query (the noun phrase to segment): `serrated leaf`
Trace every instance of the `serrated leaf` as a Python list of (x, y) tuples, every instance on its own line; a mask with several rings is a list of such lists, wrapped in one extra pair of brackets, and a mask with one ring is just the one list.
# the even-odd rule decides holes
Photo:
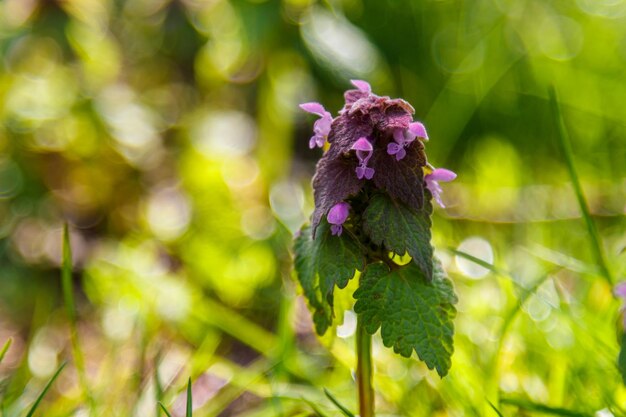
[(433, 249), (430, 243), (431, 237), (431, 223), (432, 205), (429, 198), (420, 211), (410, 208), (384, 194), (378, 194), (373, 196), (363, 216), (364, 230), (375, 244), (382, 245), (387, 249), (401, 256), (408, 252), (428, 280), (432, 278), (433, 272), (432, 268), (433, 262)]
[(340, 288), (345, 288), (349, 281), (354, 275), (356, 270), (363, 270), (365, 266), (365, 258), (357, 242), (346, 231), (340, 236), (332, 236), (329, 225), (324, 219), (319, 226), (315, 238), (312, 237), (311, 229), (308, 225), (302, 229), (294, 244), (295, 260), (295, 269), (304, 293), (313, 312), (313, 319), (318, 334), (323, 335), (331, 324), (333, 317), (333, 294), (335, 285)]
[(369, 265), (361, 277), (360, 287), (353, 296), (357, 299), (354, 309), (362, 321), (367, 332), (373, 334), (380, 328), (384, 346), (393, 347), (395, 352), (409, 358), (414, 350), (422, 361), (431, 369), (435, 368), (441, 377), (445, 376), (450, 368), (453, 349), (454, 318), (456, 314), (455, 304), (457, 300), (451, 284), (437, 261), (434, 270), (433, 278), (429, 283), (419, 269), (412, 263), (390, 271), (387, 265), (380, 263)]

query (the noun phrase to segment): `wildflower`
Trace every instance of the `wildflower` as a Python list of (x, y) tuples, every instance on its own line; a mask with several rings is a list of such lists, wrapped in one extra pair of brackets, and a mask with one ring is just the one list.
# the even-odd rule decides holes
[(331, 130), (332, 116), (330, 112), (326, 111), (324, 107), (320, 104), (315, 102), (306, 103), (300, 104), (300, 108), (305, 111), (322, 117), (316, 121), (313, 128), (314, 132), (314, 136), (312, 136), (309, 143), (309, 147), (312, 149), (316, 147), (323, 147), (326, 140)]
[(327, 217), (328, 222), (331, 224), (331, 231), (332, 235), (340, 236), (343, 230), (342, 225), (346, 220), (349, 214), (350, 207), (348, 203), (342, 202), (334, 205), (329, 211)]
[(426, 186), (430, 191), (433, 197), (438, 204), (443, 208), (445, 208), (440, 195), (443, 192), (439, 184), (439, 181), (447, 182), (451, 181), (455, 179), (457, 175), (453, 172), (449, 170), (441, 168), (438, 168), (433, 170), (430, 174), (426, 175), (424, 178)]
[[(315, 207), (311, 220), (313, 237), (320, 222), (335, 205), (357, 195), (366, 185), (385, 192), (393, 198), (415, 210), (421, 210), (424, 204), (424, 175), (422, 170), (428, 164), (423, 144), (428, 137), (423, 125), (413, 120), (414, 109), (410, 104), (402, 99), (376, 95), (367, 82), (360, 80), (352, 80), (353, 87), (344, 93), (345, 104), (333, 120), (329, 131), (316, 132), (316, 136), (311, 141), (311, 146), (316, 146), (319, 137), (320, 144), (326, 142), (330, 145), (318, 162), (313, 180)], [(325, 110), (319, 103), (308, 103), (300, 107), (324, 118)], [(395, 143), (392, 147), (392, 154), (388, 153), (390, 143)], [(371, 180), (370, 184), (364, 180)]]
[(356, 88), (362, 92), (367, 93), (371, 93), (371, 88), (370, 84), (365, 81), (359, 80), (351, 80), (351, 82)]
[(406, 156), (406, 152), (405, 148), (407, 147), (418, 137), (428, 140), (428, 136), (423, 124), (419, 122), (412, 122), (407, 129), (395, 129), (393, 132), (393, 137), (395, 142), (390, 142), (387, 147), (387, 153), (390, 155), (395, 155), (398, 162)]
[(366, 166), (371, 157), (373, 152), (373, 148), (371, 143), (364, 137), (361, 137), (354, 143), (351, 149), (356, 151), (356, 154), (359, 161), (359, 165), (356, 169), (357, 179), (363, 179), (364, 177), (368, 180), (372, 178), (375, 172), (376, 171), (372, 168)]

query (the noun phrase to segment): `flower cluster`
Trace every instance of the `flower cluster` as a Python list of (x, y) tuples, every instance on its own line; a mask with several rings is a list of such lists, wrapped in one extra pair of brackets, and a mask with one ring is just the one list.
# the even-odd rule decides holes
[(300, 108), (319, 117), (313, 126), (314, 133), (309, 142), (310, 148), (329, 146), (318, 163), (313, 181), (315, 208), (312, 218), (313, 232), (325, 215), (334, 235), (341, 235), (343, 223), (347, 220), (350, 210), (347, 200), (365, 189), (379, 189), (413, 209), (418, 210), (423, 206), (426, 189), (440, 206), (445, 207), (441, 198), (442, 189), (439, 183), (453, 180), (457, 175), (448, 169), (436, 169), (429, 165), (424, 150), (424, 143), (428, 141), (428, 135), (423, 123), (413, 120), (414, 109), (405, 100), (375, 95), (366, 81), (353, 80), (354, 89), (344, 92), (345, 104), (335, 119), (321, 104), (313, 102), (301, 104)]

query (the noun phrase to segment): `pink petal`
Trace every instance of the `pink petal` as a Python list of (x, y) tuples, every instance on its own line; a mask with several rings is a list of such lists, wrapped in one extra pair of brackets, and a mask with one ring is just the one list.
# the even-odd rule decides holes
[(393, 132), (393, 137), (396, 142), (400, 145), (403, 145), (406, 139), (405, 134), (403, 129), (395, 129)]
[(433, 197), (437, 203), (441, 208), (446, 208), (445, 204), (443, 202), (439, 193), (435, 193), (434, 192)]
[(399, 161), (403, 159), (406, 155), (406, 151), (403, 146), (396, 154), (396, 160)]
[(372, 179), (375, 172), (373, 168), (371, 168), (362, 165), (356, 168), (357, 179), (362, 179), (364, 178), (369, 180)]
[(360, 180), (364, 177), (369, 180), (373, 178), (375, 171), (374, 169), (369, 167), (363, 166), (356, 168), (357, 172), (357, 176)]
[(428, 140), (428, 136), (425, 127), (422, 123), (418, 122), (414, 122), (409, 125), (409, 131), (416, 136)]
[(359, 80), (351, 80), (351, 83), (360, 90), (360, 91), (369, 93), (371, 92), (371, 88), (370, 84), (365, 81)]
[(365, 137), (361, 137), (353, 144), (351, 148), (352, 150), (363, 151), (373, 151), (373, 148), (371, 144)]
[(299, 105), (300, 108), (305, 111), (311, 113), (316, 114), (320, 116), (324, 116), (324, 114), (326, 111), (324, 107), (320, 103), (314, 102), (310, 102), (308, 103), (304, 103)]
[(626, 282), (621, 282), (623, 283), (617, 284), (614, 288), (614, 294), (619, 297), (626, 299)]
[(394, 155), (398, 153), (402, 147), (401, 145), (391, 142), (393, 143), (389, 143), (387, 147), (387, 153), (390, 155)]
[(426, 176), (428, 180), (433, 181), (439, 181), (448, 182), (454, 180), (458, 175), (452, 171), (442, 168), (437, 168), (430, 174)]
[(327, 219), (330, 224), (339, 225), (343, 224), (346, 220), (349, 214), (350, 206), (348, 203), (342, 202), (334, 205), (328, 212)]

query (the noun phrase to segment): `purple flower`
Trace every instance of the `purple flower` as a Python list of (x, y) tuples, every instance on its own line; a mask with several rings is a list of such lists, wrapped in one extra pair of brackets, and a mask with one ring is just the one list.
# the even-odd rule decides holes
[(372, 178), (375, 172), (376, 171), (372, 168), (366, 166), (371, 157), (373, 152), (373, 148), (371, 143), (365, 137), (361, 137), (352, 145), (351, 149), (356, 151), (356, 154), (359, 161), (359, 165), (356, 169), (357, 178), (360, 179), (366, 178), (368, 180)]
[(362, 92), (367, 93), (371, 93), (371, 88), (370, 84), (365, 81), (359, 80), (351, 80), (351, 82), (356, 88)]
[(622, 326), (626, 331), (626, 314), (624, 314), (626, 310), (626, 282), (624, 282), (617, 284), (614, 288), (614, 293), (616, 297), (620, 298), (622, 302), (622, 306), (620, 309), (621, 314), (622, 318)]
[(449, 170), (441, 168), (433, 169), (433, 172), (425, 176), (424, 179), (427, 187), (430, 191), (433, 197), (438, 204), (443, 208), (445, 208), (440, 195), (443, 192), (439, 184), (439, 181), (447, 182), (451, 181), (455, 179), (457, 175), (453, 172)]
[(328, 222), (331, 224), (331, 231), (332, 235), (340, 236), (343, 230), (342, 226), (348, 217), (350, 208), (349, 203), (341, 202), (334, 205), (329, 211), (327, 217)]
[(326, 111), (324, 107), (321, 104), (314, 102), (304, 103), (299, 105), (300, 108), (305, 111), (322, 117), (316, 121), (313, 128), (314, 132), (314, 136), (312, 136), (309, 143), (309, 147), (312, 149), (316, 147), (323, 147), (326, 140), (331, 130), (332, 116), (330, 112)]
[(626, 282), (624, 282), (617, 284), (614, 288), (614, 293), (617, 297), (622, 299), (622, 301), (626, 303)]
[(415, 139), (416, 136), (417, 137), (421, 138), (426, 141), (430, 140), (429, 139), (424, 125), (420, 122), (414, 122), (409, 125), (408, 131), (409, 130)]
[(406, 148), (418, 137), (428, 140), (428, 136), (423, 124), (419, 122), (412, 122), (407, 129), (395, 129), (393, 132), (393, 137), (395, 142), (390, 142), (387, 147), (387, 153), (390, 155), (395, 155), (397, 162), (406, 156)]

